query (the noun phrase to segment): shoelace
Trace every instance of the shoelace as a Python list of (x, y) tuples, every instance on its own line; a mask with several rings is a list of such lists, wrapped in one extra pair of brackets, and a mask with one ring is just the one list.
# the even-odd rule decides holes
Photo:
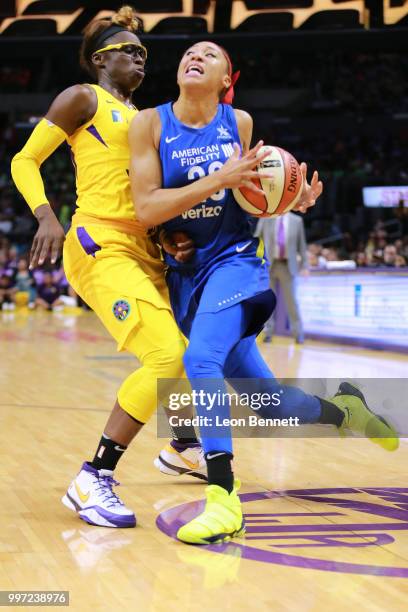
[(118, 505), (123, 506), (123, 503), (116, 494), (112, 490), (113, 486), (118, 486), (121, 484), (111, 476), (94, 476), (98, 484), (97, 490), (103, 491), (102, 496), (103, 494), (102, 500), (105, 502), (111, 502), (106, 505), (110, 507)]

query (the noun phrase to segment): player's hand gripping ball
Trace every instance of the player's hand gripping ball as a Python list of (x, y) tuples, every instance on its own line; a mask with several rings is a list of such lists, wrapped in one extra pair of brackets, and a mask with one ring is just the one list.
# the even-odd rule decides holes
[(253, 169), (260, 174), (270, 175), (252, 180), (258, 188), (262, 189), (263, 193), (255, 192), (244, 186), (234, 189), (233, 192), (235, 199), (242, 208), (253, 216), (258, 217), (277, 217), (288, 212), (297, 206), (301, 197), (304, 177), (298, 162), (290, 153), (278, 147), (272, 146), (262, 146), (258, 152), (258, 157), (268, 149), (270, 154)]

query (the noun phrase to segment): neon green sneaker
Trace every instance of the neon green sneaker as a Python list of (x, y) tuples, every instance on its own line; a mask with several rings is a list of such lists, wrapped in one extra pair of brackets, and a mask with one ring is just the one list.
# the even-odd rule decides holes
[(203, 544), (218, 543), (227, 541), (234, 537), (241, 537), (245, 532), (245, 525), (240, 500), (237, 494), (241, 484), (239, 480), (235, 480), (233, 490), (230, 494), (223, 488), (217, 485), (209, 485), (206, 489), (206, 505), (204, 511), (191, 521), (180, 528), (177, 533), (177, 538), (185, 543), (194, 544)]
[(329, 401), (336, 405), (345, 415), (344, 421), (340, 428), (340, 431), (346, 428), (364, 435), (372, 441), (388, 451), (395, 451), (399, 445), (399, 440), (397, 431), (381, 416), (377, 415), (371, 411), (367, 404), (364, 396), (359, 389), (347, 382), (341, 383), (337, 392)]

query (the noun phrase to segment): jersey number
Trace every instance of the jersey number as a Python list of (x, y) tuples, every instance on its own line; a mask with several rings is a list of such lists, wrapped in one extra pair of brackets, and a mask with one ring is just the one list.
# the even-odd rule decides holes
[[(206, 175), (205, 170), (200, 166), (191, 166), (188, 172), (188, 179), (191, 180), (202, 178)], [(223, 166), (222, 162), (218, 161), (214, 161), (209, 165), (208, 170), (208, 174), (212, 174), (214, 172), (218, 170)], [(221, 201), (225, 196), (226, 189), (222, 189), (211, 196), (210, 200), (211, 199), (215, 201)]]

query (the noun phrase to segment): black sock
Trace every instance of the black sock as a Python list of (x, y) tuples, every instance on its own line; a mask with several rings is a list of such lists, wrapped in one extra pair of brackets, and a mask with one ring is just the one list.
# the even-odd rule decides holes
[(220, 486), (228, 491), (228, 493), (231, 493), (233, 489), (234, 475), (233, 476), (231, 461), (233, 457), (231, 454), (224, 452), (219, 452), (216, 451), (212, 452), (206, 453), (205, 458), (206, 458), (208, 474), (208, 485), (216, 485)]
[(345, 416), (342, 410), (341, 410), (334, 404), (327, 400), (320, 398), (316, 398), (320, 400), (321, 408), (321, 414), (319, 419), (319, 423), (324, 424), (333, 424), (339, 428), (342, 424)]
[[(169, 421), (169, 425), (173, 439), (178, 442), (187, 444), (194, 443), (198, 443), (194, 426), (190, 425), (179, 425), (175, 424), (171, 425)], [(164, 408), (166, 414), (168, 418), (175, 415), (175, 411), (171, 410), (168, 408)]]
[(116, 442), (103, 434), (96, 451), (95, 456), (91, 464), (91, 466), (98, 470), (102, 469), (113, 470), (115, 469), (117, 464), (127, 447)]

